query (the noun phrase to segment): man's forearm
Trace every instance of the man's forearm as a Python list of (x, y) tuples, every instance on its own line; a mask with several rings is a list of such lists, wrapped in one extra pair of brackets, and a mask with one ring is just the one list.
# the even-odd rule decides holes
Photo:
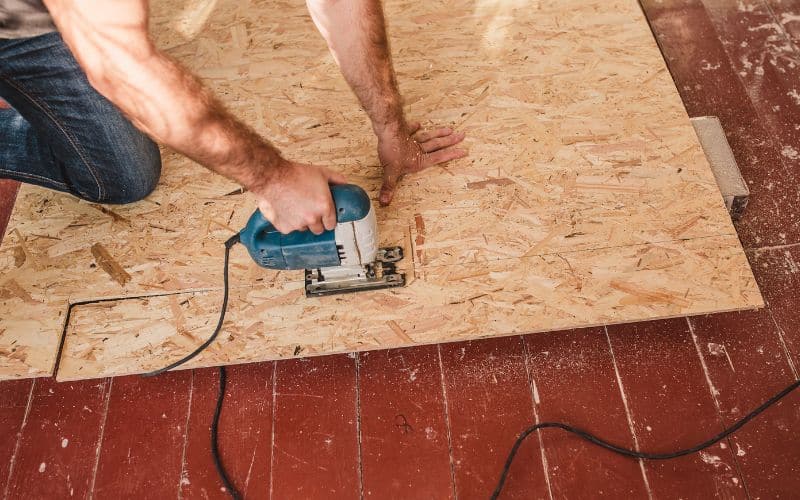
[(380, 0), (307, 0), (309, 11), (319, 31), (325, 39), (345, 78), (355, 93), (371, 120), (376, 135), (399, 133), (407, 126), (403, 112), (402, 103), (393, 67), (382, 8)]
[[(49, 0), (47, 4), (64, 38), (96, 89), (116, 105), (135, 125), (153, 138), (209, 168), (238, 182), (249, 189), (254, 189), (268, 180), (282, 161), (279, 152), (251, 129), (232, 116), (200, 81), (175, 61), (155, 48), (147, 35), (147, 19), (146, 4), (135, 2), (84, 3), (67, 0)], [(119, 9), (129, 10), (120, 16)]]
[(128, 76), (121, 86), (119, 81), (109, 83), (108, 97), (146, 133), (157, 141), (170, 147), (209, 168), (238, 182), (250, 190), (268, 181), (283, 159), (276, 149), (249, 127), (234, 117), (224, 107), (200, 81), (169, 57), (156, 52), (148, 61), (143, 61), (140, 67), (126, 73), (137, 77)]

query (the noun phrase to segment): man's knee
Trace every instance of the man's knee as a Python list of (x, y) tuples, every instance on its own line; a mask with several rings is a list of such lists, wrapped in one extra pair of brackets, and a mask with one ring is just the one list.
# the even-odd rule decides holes
[(156, 187), (159, 180), (161, 163), (159, 158), (153, 161), (148, 161), (139, 172), (141, 174), (136, 177), (131, 177), (109, 197), (107, 203), (116, 204), (123, 204), (141, 201), (152, 193)]
[(102, 96), (89, 93), (86, 99), (91, 101), (93, 116), (81, 129), (71, 131), (78, 139), (63, 147), (68, 160), (66, 174), (78, 196), (98, 203), (123, 204), (139, 201), (149, 195), (155, 188), (160, 177), (161, 163), (159, 148), (149, 137), (139, 130), (115, 107)]
[(82, 159), (72, 159), (78, 163), (73, 166), (65, 164), (65, 170), (70, 171), (68, 182), (69, 191), (83, 199), (94, 203), (125, 204), (139, 201), (147, 197), (157, 187), (161, 170), (161, 160), (158, 147), (151, 141), (145, 137), (143, 141), (136, 140), (118, 148), (110, 144), (104, 146), (102, 155), (95, 155), (89, 163)]
[(156, 187), (159, 181), (161, 170), (161, 160), (158, 147), (148, 139), (146, 143), (136, 148), (135, 154), (129, 157), (130, 150), (121, 152), (117, 157), (113, 169), (120, 174), (106, 183), (104, 203), (117, 204), (125, 204), (139, 201), (147, 197)]
[(94, 140), (83, 152), (70, 158), (71, 164), (65, 165), (72, 193), (91, 202), (114, 204), (126, 204), (142, 200), (154, 190), (159, 180), (161, 169), (161, 160), (158, 146), (149, 138), (120, 117), (118, 120), (105, 120), (105, 128), (98, 132), (99, 137)]

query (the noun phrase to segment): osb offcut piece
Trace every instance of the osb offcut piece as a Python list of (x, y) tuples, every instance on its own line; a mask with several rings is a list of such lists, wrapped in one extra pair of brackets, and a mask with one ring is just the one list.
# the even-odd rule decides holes
[[(404, 289), (316, 299), (302, 297), (301, 273), (258, 269), (240, 247), (232, 252), (230, 312), (219, 342), (189, 366), (203, 366), (448, 341), (756, 307), (763, 303), (701, 148), (636, 0), (608, 2), (558, 1), (461, 1), (440, 3), (391, 0), (386, 5), (395, 61), (409, 116), (433, 124), (448, 124), (467, 131), (471, 157), (406, 179), (392, 207), (378, 209), (382, 244), (403, 244), (410, 284)], [(148, 200), (126, 207), (102, 207), (36, 188), (24, 187), (2, 248), (0, 350), (16, 349), (0, 368), (3, 377), (45, 374), (52, 370), (68, 304), (97, 299), (122, 298), (72, 307), (58, 378), (87, 378), (147, 371), (183, 356), (211, 332), (219, 310), (223, 241), (242, 226), (255, 205), (249, 196), (236, 193), (237, 186), (166, 150), (162, 183)], [(159, 43), (211, 85), (235, 113), (271, 139), (292, 158), (335, 166), (375, 196), (381, 180), (371, 129), (300, 2), (204, 1), (156, 3), (152, 28)]]

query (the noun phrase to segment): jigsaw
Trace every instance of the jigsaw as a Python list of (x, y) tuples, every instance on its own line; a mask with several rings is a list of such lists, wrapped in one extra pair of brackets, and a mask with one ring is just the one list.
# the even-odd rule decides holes
[(305, 270), (305, 296), (319, 296), (405, 286), (405, 274), (397, 272), (396, 263), (403, 259), (403, 249), (399, 247), (379, 248), (379, 244), (375, 211), (366, 192), (358, 186), (350, 184), (330, 186), (338, 221), (335, 229), (316, 235), (309, 231), (296, 231), (283, 235), (257, 210), (251, 216), (245, 227), (239, 234), (240, 242), (244, 245), (255, 262), (265, 268), (279, 270)]

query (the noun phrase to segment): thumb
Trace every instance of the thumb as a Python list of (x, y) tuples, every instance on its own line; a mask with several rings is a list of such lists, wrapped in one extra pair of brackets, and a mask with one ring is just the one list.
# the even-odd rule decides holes
[(391, 202), (395, 193), (396, 187), (396, 182), (392, 180), (385, 180), (381, 188), (379, 196), (379, 201), (382, 206), (388, 206)]
[(323, 173), (327, 179), (330, 184), (345, 184), (348, 182), (345, 176), (338, 172), (327, 169), (323, 169)]
[(261, 213), (264, 218), (272, 223), (274, 223), (275, 216), (275, 212), (270, 203), (264, 200), (258, 200), (257, 205)]

